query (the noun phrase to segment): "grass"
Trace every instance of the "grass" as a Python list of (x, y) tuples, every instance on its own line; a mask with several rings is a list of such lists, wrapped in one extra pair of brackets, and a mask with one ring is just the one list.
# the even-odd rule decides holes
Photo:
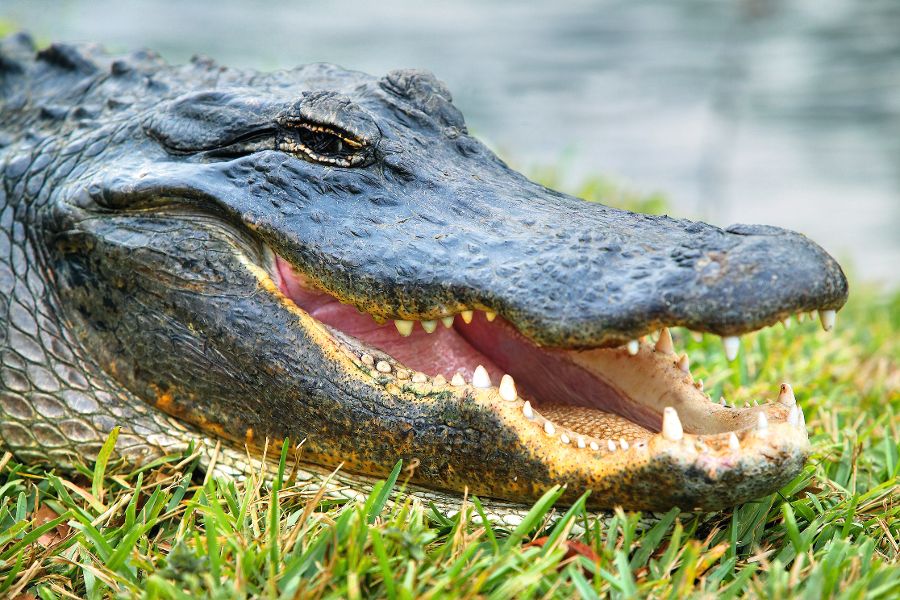
[[(833, 333), (825, 333), (811, 321), (745, 336), (739, 361), (727, 364), (717, 338), (698, 342), (676, 330), (676, 344), (688, 350), (696, 373), (713, 393), (737, 401), (775, 398), (779, 381), (790, 380), (807, 417), (815, 450), (804, 472), (777, 494), (716, 514), (663, 514), (649, 526), (641, 514), (622, 511), (597, 516), (585, 512), (582, 501), (572, 507), (557, 506), (558, 489), (549, 491), (514, 530), (482, 522), (478, 498), (460, 499), (459, 512), (448, 517), (402, 494), (401, 466), (365, 500), (338, 502), (324, 498), (285, 476), (284, 454), (276, 481), (269, 487), (256, 476), (242, 483), (206, 478), (191, 455), (171, 456), (133, 472), (106, 457), (73, 473), (60, 473), (19, 464), (7, 454), (0, 461), (0, 597), (39, 598), (87, 597), (212, 598), (424, 598), (717, 597), (900, 597), (900, 418), (900, 293), (886, 294), (856, 285)], [(617, 194), (618, 203), (658, 213), (664, 207), (659, 199)], [(579, 192), (586, 198), (609, 194), (609, 184), (597, 179)]]

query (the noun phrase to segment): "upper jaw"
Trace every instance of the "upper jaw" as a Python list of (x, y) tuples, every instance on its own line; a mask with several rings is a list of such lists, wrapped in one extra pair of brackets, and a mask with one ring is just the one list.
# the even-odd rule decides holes
[[(426, 321), (477, 308), (498, 313), (534, 342), (546, 347), (585, 348), (616, 346), (666, 326), (680, 326), (725, 336), (739, 335), (774, 324), (795, 312), (839, 309), (847, 299), (848, 283), (836, 260), (802, 234), (772, 227), (734, 226), (724, 230), (707, 224), (618, 210), (561, 195), (529, 182), (513, 180), (511, 194), (495, 182), (480, 189), (456, 186), (432, 191), (417, 207), (404, 203), (375, 207), (365, 199), (337, 202), (317, 209), (315, 222), (307, 212), (279, 216), (280, 231), (260, 231), (277, 251), (323, 289), (369, 314), (386, 319)], [(347, 240), (328, 227), (353, 232)]]

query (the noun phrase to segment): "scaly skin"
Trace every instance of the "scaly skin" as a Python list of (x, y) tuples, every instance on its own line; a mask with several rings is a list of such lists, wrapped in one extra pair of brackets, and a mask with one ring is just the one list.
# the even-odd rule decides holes
[[(221, 473), (248, 473), (265, 442), (303, 441), (304, 476), (318, 480), (341, 464), (340, 486), (365, 491), (369, 477), (384, 476), (400, 457), (416, 465), (412, 480), (429, 499), (450, 507), (461, 490), (495, 498), (496, 516), (513, 514), (512, 503), (532, 501), (553, 485), (566, 483), (569, 502), (590, 488), (590, 506), (646, 509), (723, 507), (769, 492), (793, 478), (805, 460), (808, 441), (789, 399), (742, 411), (707, 402), (668, 347), (644, 345), (630, 353), (619, 345), (667, 325), (731, 336), (772, 324), (796, 311), (840, 309), (846, 299), (847, 283), (836, 261), (802, 235), (772, 227), (739, 225), (725, 230), (701, 223), (635, 214), (577, 200), (539, 186), (511, 170), (469, 134), (445, 87), (428, 73), (398, 70), (381, 79), (323, 64), (270, 74), (229, 70), (200, 59), (185, 67), (169, 67), (148, 52), (113, 58), (94, 48), (55, 45), (36, 53), (27, 36), (8, 37), (0, 48), (0, 325), (0, 442), (21, 459), (65, 465), (93, 457), (112, 428), (120, 425), (117, 453), (137, 463), (193, 444)], [(500, 314), (495, 327), (541, 353), (540, 364), (553, 372), (589, 373), (618, 405), (604, 413), (550, 408), (534, 415), (522, 395), (502, 399), (499, 388), (457, 383), (416, 375), (393, 357), (318, 321), (287, 291), (291, 282), (382, 319), (430, 321), (474, 309)], [(676, 435), (659, 423), (666, 405), (682, 415)], [(288, 264), (295, 274), (286, 280), (279, 264)], [(488, 325), (478, 320), (468, 336)]]

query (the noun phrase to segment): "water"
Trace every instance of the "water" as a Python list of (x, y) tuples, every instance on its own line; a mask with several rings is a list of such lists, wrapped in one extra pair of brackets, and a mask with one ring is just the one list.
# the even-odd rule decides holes
[(117, 51), (148, 46), (179, 63), (200, 52), (228, 65), (272, 69), (321, 60), (377, 74), (402, 66), (428, 67), (448, 83), (472, 130), (518, 168), (564, 164), (568, 182), (601, 173), (637, 191), (666, 192), (676, 215), (702, 218), (723, 226), (737, 221), (778, 224), (808, 234), (849, 266), (856, 279), (879, 280), (894, 288), (900, 285), (900, 49), (900, 3), (894, 0), (688, 1), (558, 1), (528, 5), (520, 1), (460, 0), (438, 3), (395, 0), (323, 2), (189, 2), (182, 0), (129, 4), (112, 1), (7, 1), (0, 15), (35, 34), (39, 40), (98, 41)]

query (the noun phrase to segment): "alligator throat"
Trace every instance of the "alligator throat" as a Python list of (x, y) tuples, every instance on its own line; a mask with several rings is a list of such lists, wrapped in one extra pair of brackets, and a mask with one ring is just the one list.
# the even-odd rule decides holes
[[(280, 288), (297, 306), (319, 321), (391, 357), (418, 378), (427, 377), (452, 382), (503, 382), (505, 374), (519, 397), (559, 425), (570, 425), (582, 436), (631, 442), (645, 440), (660, 428), (660, 415), (630, 398), (629, 393), (647, 393), (628, 377), (640, 374), (640, 366), (618, 373), (621, 379), (608, 379), (601, 367), (622, 353), (618, 349), (595, 350), (591, 360), (589, 352), (543, 349), (529, 341), (503, 319), (483, 311), (465, 311), (461, 314), (423, 322), (379, 323), (370, 316), (312, 286), (284, 260), (277, 257), (277, 271)], [(631, 362), (642, 363), (647, 370), (656, 368), (652, 361), (636, 357)], [(696, 387), (688, 386), (682, 391), (686, 394), (697, 394)], [(655, 393), (662, 395), (672, 392), (671, 387), (662, 387)], [(577, 363), (574, 357), (596, 368), (591, 369)]]

